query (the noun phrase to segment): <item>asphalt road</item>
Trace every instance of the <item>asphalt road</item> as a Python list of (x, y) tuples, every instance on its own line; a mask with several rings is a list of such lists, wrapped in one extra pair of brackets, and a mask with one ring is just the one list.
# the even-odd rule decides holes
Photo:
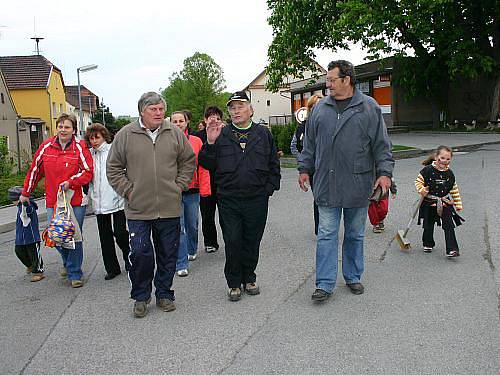
[(409, 234), (413, 249), (403, 253), (392, 239), (397, 229), (406, 226), (411, 204), (417, 199), (412, 182), (420, 168), (418, 159), (398, 160), (395, 173), (399, 189), (398, 199), (392, 200), (384, 234), (373, 234), (367, 225), (365, 274), (363, 280), (367, 291), (361, 296), (351, 295), (339, 274), (338, 286), (332, 297), (325, 304), (313, 304), (309, 298), (314, 288), (314, 245), (311, 196), (298, 190), (294, 169), (283, 169), (282, 191), (273, 195), (257, 273), (262, 293), (258, 296), (246, 296), (238, 303), (228, 302), (223, 274), (224, 248), (214, 254), (203, 253), (192, 263), (189, 277), (175, 280), (177, 311), (163, 313), (152, 304), (146, 319), (133, 319), (127, 275), (105, 282), (94, 216), (85, 219), (85, 287), (75, 290), (58, 277), (59, 257), (51, 249), (43, 249), (47, 278), (39, 283), (30, 283), (13, 251), (13, 232), (0, 235), (0, 374), (123, 374), (127, 373), (242, 374), (500, 374), (500, 325), (499, 302), (500, 280), (500, 215), (498, 211), (498, 187), (500, 183), (500, 145), (491, 145), (474, 152), (455, 156), (451, 164), (462, 192), (467, 222), (456, 231), (462, 256), (452, 260), (445, 258), (443, 232), (436, 229), (437, 248), (432, 254), (423, 254), (420, 245), (421, 228), (413, 226)]

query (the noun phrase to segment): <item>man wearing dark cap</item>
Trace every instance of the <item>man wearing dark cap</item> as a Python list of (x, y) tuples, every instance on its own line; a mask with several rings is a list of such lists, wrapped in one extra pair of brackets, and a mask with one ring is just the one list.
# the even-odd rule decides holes
[(256, 295), (261, 292), (256, 282), (255, 270), (258, 262), (260, 244), (264, 231), (267, 218), (269, 196), (280, 187), (280, 166), (275, 143), (269, 130), (251, 120), (253, 110), (248, 97), (244, 90), (232, 94), (227, 103), (232, 122), (225, 127), (220, 123), (207, 125), (207, 140), (199, 154), (199, 164), (214, 173), (217, 190), (220, 221), (225, 244), (226, 262), (224, 272), (229, 289), (228, 296), (231, 301), (239, 301), (243, 290), (249, 295)]

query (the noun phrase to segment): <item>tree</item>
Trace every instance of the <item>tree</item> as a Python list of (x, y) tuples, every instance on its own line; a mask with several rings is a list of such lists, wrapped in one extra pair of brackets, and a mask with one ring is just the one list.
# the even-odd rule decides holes
[[(105, 107), (99, 106), (97, 110), (93, 113), (92, 120), (93, 123), (100, 123), (106, 126), (111, 133), (114, 134), (122, 127), (116, 125), (115, 122), (116, 121), (114, 117), (110, 111), (109, 107)], [(103, 111), (104, 113), (104, 124), (103, 121)]]
[(500, 94), (500, 52), (499, 47), (500, 27), (498, 23), (499, 3), (495, 0), (320, 0), (313, 1), (297, 0), (267, 0), (268, 6), (272, 13), (268, 20), (273, 29), (274, 39), (268, 51), (269, 65), (267, 69), (269, 76), (268, 89), (277, 90), (283, 78), (289, 74), (297, 75), (300, 71), (313, 66), (314, 48), (331, 49), (348, 48), (349, 43), (359, 43), (367, 52), (368, 59), (373, 60), (389, 55), (395, 55), (399, 73), (394, 77), (398, 83), (405, 87), (411, 98), (421, 94), (432, 98), (441, 110), (446, 110), (446, 96), (450, 83), (457, 80), (486, 77), (492, 81), (488, 94), (491, 109), (489, 117), (494, 120), (499, 116)]
[(183, 65), (183, 69), (179, 72), (175, 72), (170, 78), (170, 85), (162, 91), (162, 95), (165, 99), (167, 103), (167, 115), (169, 115), (174, 111), (182, 110), (186, 109), (191, 111), (193, 116), (190, 126), (195, 127), (198, 122), (202, 120), (204, 111), (207, 106), (216, 105), (223, 109), (228, 98), (229, 94), (223, 91), (226, 87), (222, 68), (207, 54), (196, 52), (194, 55), (184, 60)]

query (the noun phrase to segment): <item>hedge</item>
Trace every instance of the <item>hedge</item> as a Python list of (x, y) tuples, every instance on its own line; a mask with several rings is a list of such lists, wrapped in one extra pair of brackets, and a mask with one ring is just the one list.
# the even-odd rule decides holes
[(284, 154), (289, 155), (291, 154), (290, 145), (291, 141), (296, 130), (297, 124), (292, 122), (292, 124), (280, 125), (271, 125), (271, 132), (275, 141), (278, 151), (282, 151)]
[[(14, 186), (22, 186), (24, 183), (25, 175), (19, 175), (13, 175), (1, 178), (0, 183), (0, 205), (5, 205), (12, 204), (12, 202), (8, 200), (8, 189)], [(44, 178), (39, 183), (33, 194), (35, 198), (43, 197), (44, 193)]]

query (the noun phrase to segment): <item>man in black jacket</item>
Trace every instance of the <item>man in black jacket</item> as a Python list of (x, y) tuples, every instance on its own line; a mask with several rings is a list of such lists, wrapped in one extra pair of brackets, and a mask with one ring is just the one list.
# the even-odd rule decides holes
[(266, 224), (269, 198), (280, 186), (280, 166), (275, 143), (269, 130), (251, 120), (253, 111), (247, 95), (244, 91), (234, 93), (227, 103), (232, 122), (224, 128), (221, 123), (207, 127), (207, 140), (199, 154), (199, 163), (214, 174), (218, 198), (220, 221), (225, 244), (226, 263), (224, 271), (229, 289), (228, 296), (231, 301), (237, 301), (241, 298), (242, 288), (248, 295), (256, 295), (260, 293), (256, 280), (255, 270), (258, 262), (260, 244)]

